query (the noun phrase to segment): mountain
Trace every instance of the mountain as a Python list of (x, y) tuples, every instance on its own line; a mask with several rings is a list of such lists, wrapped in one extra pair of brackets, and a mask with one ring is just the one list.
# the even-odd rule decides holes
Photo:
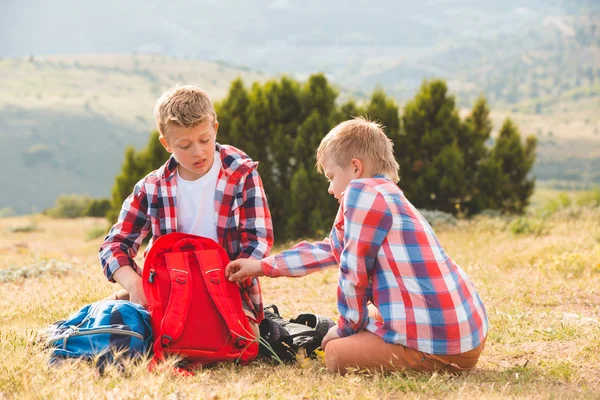
[(79, 192), (106, 198), (127, 145), (142, 147), (154, 126), (152, 112), (154, 101), (163, 90), (175, 83), (194, 83), (204, 87), (216, 100), (225, 94), (231, 80), (240, 75), (248, 83), (285, 72), (300, 79), (321, 70), (343, 90), (343, 97), (365, 98), (378, 85), (402, 103), (413, 96), (424, 78), (445, 78), (460, 106), (469, 109), (477, 95), (484, 94), (491, 104), (496, 130), (507, 115), (515, 119), (525, 134), (536, 134), (540, 140), (536, 175), (547, 180), (574, 180), (586, 185), (595, 183), (600, 149), (600, 5), (597, 0), (432, 0), (424, 2), (382, 0), (376, 1), (257, 0), (252, 2), (237, 0), (177, 0), (167, 3), (154, 0), (57, 1), (9, 0), (0, 3), (0, 168), (6, 171), (0, 205), (23, 213), (48, 207), (59, 194)]
[(126, 146), (132, 145), (139, 148), (145, 145), (149, 134), (155, 127), (153, 112), (154, 103), (162, 91), (177, 83), (195, 84), (204, 88), (215, 98), (224, 97), (230, 84), (238, 75), (249, 81), (264, 80), (262, 74), (223, 63), (187, 60), (157, 55), (95, 55), (91, 56), (55, 56), (0, 60), (0, 168), (5, 171), (0, 198), (0, 208), (9, 207), (20, 213), (38, 211), (51, 205), (56, 197), (64, 193), (83, 193), (98, 197), (108, 197), (115, 176), (120, 169)]

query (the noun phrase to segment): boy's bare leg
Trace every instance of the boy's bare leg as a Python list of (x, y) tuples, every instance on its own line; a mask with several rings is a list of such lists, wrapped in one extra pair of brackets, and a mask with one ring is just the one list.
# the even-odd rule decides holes
[(376, 334), (366, 331), (362, 331), (351, 336), (330, 341), (327, 345), (325, 351), (325, 361), (327, 368), (331, 372), (344, 374), (351, 369), (374, 372), (391, 372), (400, 370), (457, 372), (473, 368), (476, 364), (484, 344), (469, 352), (452, 356), (438, 356), (425, 353), (397, 344), (389, 344)]

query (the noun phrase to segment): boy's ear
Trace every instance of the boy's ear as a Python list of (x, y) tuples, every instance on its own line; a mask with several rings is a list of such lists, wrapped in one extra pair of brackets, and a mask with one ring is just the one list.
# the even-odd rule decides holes
[(215, 132), (219, 132), (218, 131), (219, 124), (218, 121), (215, 121), (214, 126)]
[(163, 146), (165, 148), (167, 152), (172, 153), (173, 151), (171, 147), (169, 145), (165, 137), (161, 135), (159, 136), (159, 140)]
[(359, 178), (363, 176), (362, 175), (364, 171), (364, 167), (360, 159), (354, 157), (351, 161), (351, 166), (353, 174), (354, 174), (355, 178)]

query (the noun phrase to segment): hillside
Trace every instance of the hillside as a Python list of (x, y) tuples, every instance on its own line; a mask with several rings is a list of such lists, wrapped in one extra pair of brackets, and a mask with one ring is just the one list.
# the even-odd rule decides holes
[(0, 57), (15, 57), (39, 54), (58, 54), (154, 52), (198, 59), (223, 60), (272, 74), (293, 73), (301, 77), (319, 71), (325, 72), (343, 87), (370, 92), (379, 83), (397, 98), (409, 98), (424, 77), (436, 76), (456, 83), (454, 88), (466, 103), (483, 90), (491, 100), (513, 104), (527, 98), (587, 87), (589, 79), (598, 77), (598, 64), (600, 2), (593, 0), (505, 0), (433, 0), (415, 3), (409, 0), (381, 0), (376, 5), (366, 0), (316, 2), (293, 0), (258, 0), (250, 3), (239, 0), (215, 1), (203, 0), (199, 1), (175, 0), (167, 10), (156, 0), (85, 2), (56, 1), (51, 3), (24, 0), (1, 5), (0, 12)]
[[(225, 95), (231, 80), (241, 75), (248, 85), (253, 81), (266, 79), (265, 75), (221, 62), (200, 61), (149, 54), (120, 55), (52, 56), (0, 60), (0, 141), (0, 168), (9, 172), (3, 179), (4, 190), (0, 196), (0, 209), (8, 207), (19, 213), (25, 213), (49, 207), (58, 195), (66, 193), (82, 193), (97, 197), (108, 197), (127, 145), (138, 147), (145, 145), (148, 133), (154, 128), (153, 107), (155, 100), (164, 89), (176, 83), (192, 83), (202, 86), (217, 99)], [(543, 180), (575, 181), (577, 185), (590, 185), (598, 181), (600, 150), (600, 123), (597, 97), (571, 98), (564, 96), (541, 114), (523, 112), (519, 109), (497, 108), (491, 113), (495, 129), (499, 129), (503, 119), (509, 116), (517, 122), (524, 134), (536, 134), (540, 140), (538, 158), (534, 171)], [(342, 91), (342, 97), (364, 98), (367, 94)]]
[[(324, 71), (346, 98), (365, 99), (378, 84), (401, 104), (414, 95), (424, 78), (444, 78), (465, 114), (480, 93), (489, 100), (496, 131), (507, 116), (516, 120), (523, 134), (535, 134), (539, 140), (538, 162), (533, 171), (543, 184), (583, 187), (600, 184), (600, 2), (593, 0), (499, 0), (435, 0), (418, 3), (406, 0), (377, 2), (332, 0), (317, 5), (296, 0), (261, 0), (250, 3), (234, 0), (220, 2), (176, 0), (167, 10), (154, 0), (42, 3), (32, 0), (0, 3), (0, 86), (0, 167), (13, 172), (4, 177), (0, 208), (10, 207), (21, 213), (47, 208), (58, 194), (75, 192), (107, 197), (126, 145), (142, 146), (153, 125), (152, 107), (160, 91), (175, 83), (195, 83), (205, 88), (216, 99), (224, 96), (231, 80), (241, 75), (247, 83), (284, 73), (303, 79), (315, 72)], [(38, 54), (69, 54), (42, 57)]]
[(204, 88), (216, 98), (224, 96), (232, 80), (239, 76), (251, 81), (264, 79), (262, 75), (222, 63), (184, 60), (155, 55), (98, 55), (94, 56), (71, 56), (37, 57), (30, 59), (0, 59), (0, 168), (7, 172), (2, 180), (3, 191), (0, 195), (0, 208), (9, 207), (20, 213), (29, 212), (50, 206), (58, 195), (65, 193), (84, 193), (99, 197), (108, 197), (115, 176), (120, 169), (126, 145), (132, 145), (138, 148), (146, 144), (149, 132), (154, 128), (153, 105), (162, 91), (176, 83), (196, 84)]

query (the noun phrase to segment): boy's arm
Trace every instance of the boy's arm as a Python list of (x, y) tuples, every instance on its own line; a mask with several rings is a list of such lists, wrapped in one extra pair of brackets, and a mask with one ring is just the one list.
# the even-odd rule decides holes
[(291, 249), (280, 253), (275, 256), (268, 257), (262, 260), (238, 259), (230, 262), (226, 268), (225, 275), (232, 281), (240, 281), (250, 277), (266, 276), (275, 277), (283, 276), (294, 277), (300, 277), (327, 267), (337, 266), (337, 263), (332, 253), (329, 239), (323, 240), (325, 241), (312, 243), (302, 242), (296, 245)]
[(297, 244), (290, 249), (273, 256), (263, 259), (261, 265), (263, 274), (270, 277), (277, 277), (281, 276), (294, 277), (300, 277), (326, 268), (337, 267), (338, 263), (334, 256), (329, 238), (326, 238), (322, 241), (310, 243), (306, 241), (301, 242)]
[[(272, 221), (263, 184), (258, 172), (255, 168), (246, 178), (242, 194), (243, 204), (240, 209), (240, 214), (238, 230), (240, 237), (241, 252), (237, 260), (259, 260), (269, 254), (274, 240)], [(257, 321), (261, 321), (264, 316), (263, 312), (262, 295), (259, 280), (254, 276), (239, 282), (243, 302), (250, 303)]]
[(241, 246), (242, 251), (238, 258), (247, 259), (261, 259), (269, 254), (274, 241), (272, 221), (271, 216), (261, 178), (257, 170), (253, 170), (246, 179), (242, 193), (243, 201), (240, 211), (239, 229)]
[(376, 261), (382, 245), (392, 225), (393, 217), (383, 196), (374, 189), (359, 182), (353, 182), (347, 189), (343, 199), (344, 217), (344, 248), (340, 256), (340, 278), (338, 290), (338, 307), (340, 314), (337, 333), (342, 337), (349, 336), (365, 328), (368, 322), (368, 314), (367, 303), (372, 297), (372, 287), (371, 278)]
[(117, 270), (122, 267), (126, 267), (130, 268), (141, 276), (141, 268), (137, 265), (133, 259), (136, 255), (143, 239), (147, 234), (150, 228), (150, 220), (147, 215), (148, 201), (142, 180), (135, 185), (133, 191), (124, 202), (121, 209), (118, 220), (111, 229), (100, 247), (99, 256), (103, 269), (105, 275), (109, 281), (115, 282), (114, 275)]

